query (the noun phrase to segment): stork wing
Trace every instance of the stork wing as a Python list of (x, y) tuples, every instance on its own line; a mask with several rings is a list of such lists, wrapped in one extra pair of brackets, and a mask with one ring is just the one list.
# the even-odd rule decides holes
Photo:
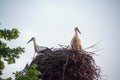
[(35, 48), (38, 53), (43, 50), (47, 49), (47, 47), (41, 46), (36, 45)]

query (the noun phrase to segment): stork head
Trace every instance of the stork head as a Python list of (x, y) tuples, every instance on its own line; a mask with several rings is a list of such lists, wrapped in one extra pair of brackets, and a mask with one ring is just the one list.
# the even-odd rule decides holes
[(35, 41), (35, 37), (32, 37), (27, 43), (27, 44), (33, 40), (34, 41)]
[(74, 30), (79, 32), (81, 35), (80, 29), (79, 31), (78, 27), (74, 27), (76, 28)]

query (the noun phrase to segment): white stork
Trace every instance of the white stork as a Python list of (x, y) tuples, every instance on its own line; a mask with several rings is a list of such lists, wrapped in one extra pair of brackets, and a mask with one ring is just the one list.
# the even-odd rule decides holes
[(81, 35), (80, 29), (79, 31), (78, 27), (75, 27), (74, 31), (75, 29), (75, 34), (71, 41), (71, 46), (73, 50), (81, 50), (82, 48), (81, 39), (79, 38), (78, 31)]
[(47, 47), (37, 45), (36, 42), (36, 41), (35, 37), (32, 37), (27, 43), (31, 42), (32, 40), (34, 44), (34, 47), (35, 53), (33, 57), (33, 59), (36, 53), (38, 54), (42, 51), (48, 49)]

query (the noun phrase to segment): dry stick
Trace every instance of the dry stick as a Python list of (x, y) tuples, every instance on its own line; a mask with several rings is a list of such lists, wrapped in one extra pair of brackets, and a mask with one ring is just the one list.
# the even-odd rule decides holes
[(87, 52), (85, 53), (90, 53), (90, 55), (94, 55), (99, 56), (99, 54), (94, 53), (102, 50), (105, 48), (102, 48), (91, 52)]
[(47, 67), (42, 75), (42, 79), (48, 69)]
[(94, 52), (92, 53), (97, 52), (104, 49), (105, 48), (103, 48), (99, 49), (91, 52)]
[(65, 48), (66, 50), (69, 46), (58, 44), (58, 45), (64, 49)]
[(50, 74), (50, 80), (51, 80), (52, 71)]
[(95, 44), (93, 44), (93, 45), (86, 48), (84, 50), (91, 48), (92, 48), (98, 45), (102, 40), (101, 40)]
[(19, 71), (19, 73), (23, 75), (25, 72), (29, 67), (29, 62), (27, 62), (26, 65), (22, 71)]
[(68, 55), (65, 56), (67, 56), (66, 63), (64, 65), (63, 69), (62, 80), (64, 80), (64, 77), (66, 69), (68, 62)]

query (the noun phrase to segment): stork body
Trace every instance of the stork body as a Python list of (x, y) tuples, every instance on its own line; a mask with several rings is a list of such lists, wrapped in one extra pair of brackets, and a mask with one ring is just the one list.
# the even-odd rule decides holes
[(75, 34), (72, 40), (71, 41), (71, 46), (73, 50), (82, 50), (81, 38), (80, 40), (78, 33), (78, 31), (81, 35), (81, 33), (77, 27), (75, 27)]
[(47, 47), (37, 45), (36, 42), (36, 41), (35, 37), (32, 37), (31, 40), (30, 39), (27, 43), (31, 42), (32, 40), (34, 44), (34, 49), (35, 53), (33, 57), (34, 57), (36, 53), (38, 54), (42, 51), (48, 49)]

